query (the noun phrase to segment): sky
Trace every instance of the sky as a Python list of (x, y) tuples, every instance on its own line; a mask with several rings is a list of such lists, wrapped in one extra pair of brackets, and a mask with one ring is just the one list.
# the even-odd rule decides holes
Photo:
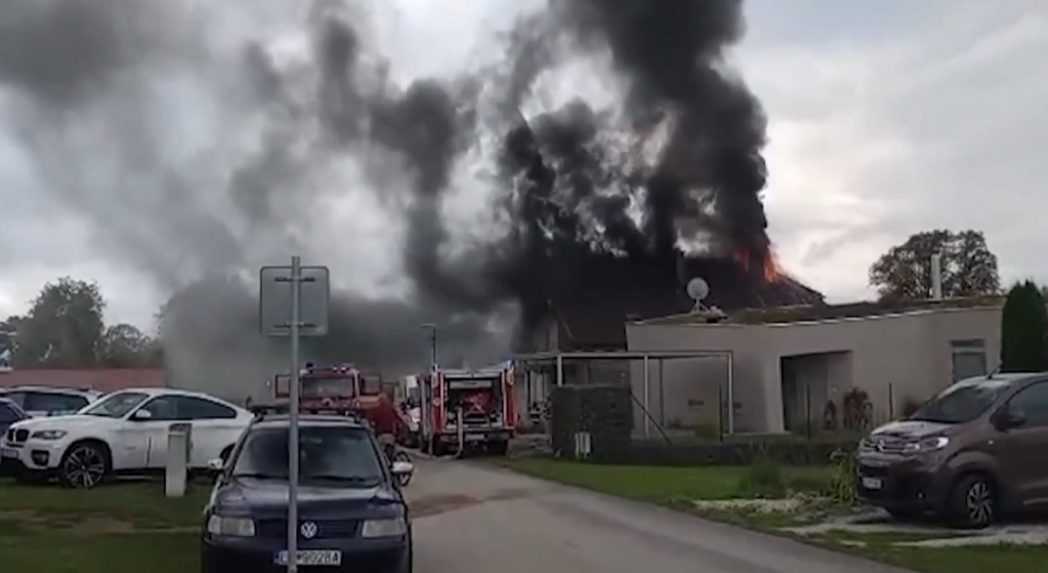
[[(999, 260), (1003, 283), (1029, 277), (1048, 283), (1048, 234), (1040, 229), (1047, 176), (1042, 166), (1048, 135), (1048, 78), (1041, 60), (1048, 51), (1048, 4), (1035, 0), (844, 3), (833, 0), (750, 0), (745, 4), (746, 34), (727, 56), (727, 66), (741, 77), (763, 105), (768, 118), (768, 184), (764, 193), (770, 235), (783, 268), (836, 302), (874, 297), (866, 273), (878, 256), (913, 233), (934, 228), (981, 229)], [(60, 103), (30, 101), (5, 72), (3, 50), (19, 49), (0, 43), (0, 317), (23, 312), (44, 283), (61, 276), (97, 281), (107, 301), (106, 322), (126, 321), (152, 330), (157, 309), (184, 280), (212, 260), (223, 261), (232, 235), (251, 248), (246, 261), (277, 264), (299, 244), (315, 262), (341, 261), (333, 271), (340, 286), (371, 296), (403, 296), (408, 289), (397, 266), (394, 246), (404, 233), (381, 200), (360, 190), (364, 167), (331, 160), (312, 172), (309, 219), (289, 230), (252, 229), (228, 216), (228, 199), (206, 192), (253, 147), (257, 134), (277, 129), (247, 109), (213, 60), (195, 67), (180, 61), (142, 85), (125, 76), (111, 80), (133, 86), (74, 118), (64, 117)], [(515, 19), (541, 6), (541, 0), (448, 2), (389, 0), (354, 5), (368, 25), (361, 40), (389, 59), (389, 80), (401, 86), (419, 77), (451, 78), (489, 63)], [(275, 61), (300, 59), (310, 50), (296, 23), (308, 17), (306, 8), (275, 0), (223, 3), (198, 27), (189, 0), (186, 9), (174, 8), (163, 38), (175, 44), (196, 33), (217, 54), (243, 39), (262, 40)], [(598, 61), (569, 62), (542, 79), (543, 95), (524, 107), (553, 106), (580, 92), (598, 101), (608, 88), (607, 66)], [(447, 208), (465, 236), (486, 224), (470, 206), (484, 193), (482, 159), (468, 155), (454, 169)], [(180, 170), (178, 182), (195, 201), (191, 210), (177, 200), (132, 191), (165, 176), (125, 166), (150, 163), (157, 152)], [(109, 140), (110, 125), (141, 121), (149, 117), (149, 132), (159, 141)], [(302, 206), (278, 200), (269, 208), (295, 210)], [(156, 219), (133, 220), (143, 209), (160, 214)], [(89, 81), (65, 88), (95, 90)], [(127, 195), (112, 201), (115, 187)], [(158, 55), (150, 65), (169, 64)], [(202, 245), (192, 252), (177, 245)], [(392, 172), (389, 185), (402, 185)], [(38, 132), (26, 126), (50, 125)]]

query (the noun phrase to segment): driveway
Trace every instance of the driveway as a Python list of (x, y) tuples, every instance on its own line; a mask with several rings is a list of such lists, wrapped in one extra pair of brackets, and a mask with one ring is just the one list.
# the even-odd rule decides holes
[(736, 573), (901, 573), (898, 569), (791, 541), (700, 519), (673, 511), (559, 485), (471, 461), (419, 460), (415, 479), (408, 488), (413, 514), (417, 573), (563, 573), (665, 573), (669, 572)]

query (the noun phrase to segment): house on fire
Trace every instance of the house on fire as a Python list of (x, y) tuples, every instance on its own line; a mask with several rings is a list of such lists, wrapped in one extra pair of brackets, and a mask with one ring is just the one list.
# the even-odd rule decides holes
[[(524, 364), (518, 390), (518, 406), (522, 412), (545, 401), (557, 379), (557, 363), (551, 356), (575, 353), (620, 353), (628, 350), (627, 323), (690, 312), (696, 304), (686, 293), (687, 279), (702, 275), (712, 288), (704, 304), (729, 312), (750, 308), (770, 308), (785, 305), (824, 304), (821, 294), (788, 277), (769, 282), (762, 271), (750, 272), (732, 260), (714, 259), (685, 259), (679, 256), (675, 262), (625, 260), (592, 258), (580, 262), (573, 272), (577, 278), (569, 287), (551, 288), (542, 313), (533, 322), (517, 352), (518, 361)], [(560, 361), (560, 377), (564, 384), (612, 383), (633, 385), (635, 394), (642, 394), (640, 366), (638, 360), (593, 357)], [(659, 366), (659, 374), (671, 373), (688, 361), (667, 361)], [(677, 393), (670, 376), (667, 380), (661, 398)]]
[[(625, 326), (629, 351), (643, 352), (693, 350), (729, 351), (733, 358), (734, 423), (736, 432), (805, 432), (810, 422), (816, 430), (828, 423), (835, 412), (839, 424), (844, 396), (854, 388), (866, 393), (872, 408), (872, 424), (900, 415), (906, 403), (923, 401), (957, 380), (986, 373), (997, 367), (1003, 297), (982, 297), (898, 303), (818, 304), (735, 311), (722, 320), (711, 320), (709, 313), (689, 313), (629, 322)], [(712, 361), (690, 361), (668, 366), (658, 380), (659, 391), (672, 392), (663, 402), (649, 405), (656, 419), (681, 420), (686, 427), (717, 423), (717, 408), (704, 407), (716, 403), (724, 381), (723, 365)]]

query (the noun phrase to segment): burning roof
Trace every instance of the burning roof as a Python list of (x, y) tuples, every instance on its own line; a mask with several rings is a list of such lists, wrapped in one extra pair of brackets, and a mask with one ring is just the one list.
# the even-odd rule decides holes
[[(575, 272), (560, 276), (560, 288), (547, 300), (543, 317), (552, 318), (559, 331), (559, 350), (570, 351), (623, 349), (626, 345), (624, 325), (628, 320), (640, 320), (689, 313), (696, 302), (687, 296), (685, 286), (690, 278), (701, 276), (710, 284), (710, 293), (703, 303), (730, 312), (745, 309), (755, 309), (802, 305), (822, 306), (823, 295), (782, 273), (770, 278), (762, 269), (747, 269), (733, 260), (720, 258), (687, 258), (680, 254), (676, 261), (646, 261), (626, 260), (613, 257), (592, 258), (580, 263)], [(544, 350), (534, 346), (534, 336), (522, 338), (518, 350), (525, 352)], [(603, 277), (600, 281), (589, 280), (585, 277)], [(538, 320), (536, 327), (547, 326)]]

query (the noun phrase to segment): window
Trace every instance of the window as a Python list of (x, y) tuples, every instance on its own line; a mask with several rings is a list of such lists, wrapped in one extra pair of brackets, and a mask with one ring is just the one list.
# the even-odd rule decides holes
[[(305, 483), (314, 482), (351, 487), (373, 487), (383, 480), (382, 466), (368, 432), (360, 428), (303, 426), (300, 430), (300, 477)], [(288, 475), (288, 431), (286, 427), (272, 427), (251, 431), (246, 438), (233, 472), (234, 477), (285, 480)]]
[(0, 424), (9, 424), (20, 420), (21, 418), (12, 407), (6, 404), (0, 404)]
[(218, 403), (205, 399), (189, 397), (180, 397), (178, 400), (178, 413), (180, 419), (198, 420), (215, 419), (231, 419), (236, 417), (236, 413), (233, 409)]
[(9, 392), (11, 393), (0, 394), (3, 397), (10, 400), (24, 409), (25, 400), (26, 394), (25, 392)]
[(983, 380), (963, 382), (953, 385), (925, 404), (912, 415), (909, 419), (952, 424), (968, 422), (979, 416), (993, 405), (1008, 388), (1007, 383), (999, 380)]
[(952, 357), (952, 373), (954, 382), (987, 374), (987, 368), (985, 346), (985, 341), (981, 339), (971, 339), (969, 340), (957, 340), (951, 341)]
[(24, 402), (23, 409), (32, 412), (65, 413), (78, 411), (89, 404), (87, 399), (81, 396), (54, 393), (38, 392), (27, 392)]
[(1014, 413), (1021, 413), (1026, 419), (1025, 427), (1048, 426), (1048, 383), (1039, 383), (1028, 387), (1012, 398), (1009, 404), (1009, 410)]
[(150, 421), (169, 421), (183, 419), (179, 417), (178, 404), (178, 397), (172, 396), (162, 396), (154, 399), (145, 404), (142, 408), (143, 411), (147, 411), (151, 414)]
[(115, 418), (121, 418), (148, 398), (147, 394), (136, 392), (120, 392), (109, 396), (94, 404), (82, 413), (91, 415)]

